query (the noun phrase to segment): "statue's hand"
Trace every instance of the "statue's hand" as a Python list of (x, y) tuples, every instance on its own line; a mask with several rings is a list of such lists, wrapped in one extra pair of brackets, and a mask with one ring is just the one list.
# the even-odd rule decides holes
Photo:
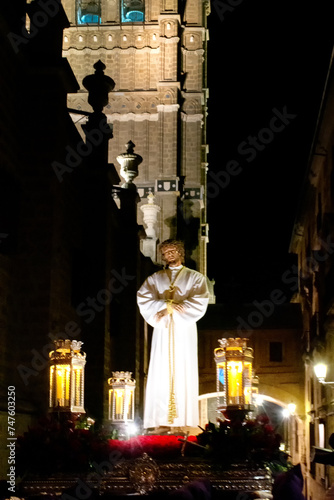
[(163, 317), (164, 317), (168, 315), (168, 313), (167, 308), (162, 310), (157, 313), (156, 312), (155, 318), (158, 323)]
[(181, 313), (184, 312), (185, 309), (183, 304), (181, 303), (177, 304), (179, 303), (172, 303), (172, 308), (176, 310), (176, 311)]

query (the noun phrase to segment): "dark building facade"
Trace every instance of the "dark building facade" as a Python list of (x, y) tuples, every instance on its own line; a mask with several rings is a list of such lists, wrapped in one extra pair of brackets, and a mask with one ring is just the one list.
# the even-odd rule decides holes
[[(82, 349), (87, 355), (85, 374), (85, 408), (88, 415), (105, 424), (108, 418), (108, 380), (113, 370), (130, 370), (138, 380), (136, 406), (139, 413), (143, 387), (143, 370), (141, 360), (144, 355), (142, 339), (145, 330), (139, 320), (136, 303), (136, 291), (144, 277), (151, 272), (151, 260), (139, 255), (139, 228), (136, 221), (136, 207), (138, 196), (134, 185), (129, 189), (120, 187), (120, 179), (113, 165), (108, 163), (108, 150), (112, 141), (112, 128), (108, 125), (102, 112), (113, 84), (112, 79), (106, 79), (102, 65), (98, 63), (90, 69), (94, 79), (87, 81), (90, 110), (85, 113), (85, 122), (80, 130), (74, 125), (67, 102), (67, 95), (78, 91), (79, 85), (66, 59), (62, 55), (63, 31), (69, 24), (61, 3), (56, 0), (41, 0), (30, 3), (3, 1), (0, 17), (2, 69), (0, 79), (0, 251), (1, 399), (0, 418), (3, 435), (7, 433), (7, 387), (15, 387), (16, 405), (15, 435), (23, 434), (29, 424), (48, 412), (49, 396), (49, 352), (54, 348), (53, 341), (60, 338), (83, 341)], [(1, 440), (1, 472), (5, 475), (7, 459), (6, 443)]]
[(332, 486), (334, 479), (333, 466), (317, 463), (311, 459), (314, 446), (330, 449), (329, 439), (334, 430), (332, 384), (322, 384), (316, 375), (314, 368), (319, 362), (327, 365), (327, 376), (324, 382), (330, 382), (334, 380), (333, 308), (334, 298), (333, 280), (334, 274), (333, 246), (334, 232), (334, 183), (333, 155), (334, 147), (334, 98), (333, 57), (329, 64), (328, 74), (321, 101), (303, 184), (300, 196), (300, 201), (291, 238), (290, 251), (298, 256), (298, 265), (295, 272), (295, 278), (298, 285), (294, 300), (299, 303), (302, 311), (303, 331), (303, 339), (301, 347), (301, 355), (304, 363), (305, 383), (305, 428), (306, 462), (305, 474), (306, 480), (306, 499), (317, 500), (334, 497), (334, 490)]

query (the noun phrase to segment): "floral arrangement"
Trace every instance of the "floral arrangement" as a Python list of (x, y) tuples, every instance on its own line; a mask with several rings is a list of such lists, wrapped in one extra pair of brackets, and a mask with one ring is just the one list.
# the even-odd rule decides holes
[(271, 462), (277, 460), (281, 461), (281, 453), (279, 448), (282, 440), (281, 436), (275, 432), (266, 415), (259, 415), (254, 419), (240, 419), (222, 420), (216, 425), (212, 423), (207, 424), (205, 430), (197, 436), (198, 443), (206, 448), (205, 455), (226, 464), (246, 460), (258, 463)]
[(75, 421), (65, 419), (59, 420), (48, 416), (41, 419), (36, 426), (30, 428), (23, 435), (18, 437), (16, 449), (17, 465), (18, 474), (22, 477), (36, 474), (41, 475), (52, 475), (62, 472), (85, 472), (89, 468), (92, 461), (100, 462), (105, 459), (109, 452), (109, 446), (107, 437), (91, 428), (87, 425), (86, 421), (81, 420)]
[(118, 440), (112, 435), (107, 435), (95, 430), (93, 426), (89, 427), (86, 420), (73, 421), (64, 419), (59, 421), (51, 417), (47, 417), (41, 420), (37, 426), (31, 428), (22, 436), (18, 437), (17, 444), (17, 468), (20, 476), (30, 475), (53, 476), (60, 473), (87, 473), (97, 465), (107, 461), (112, 454), (120, 459), (134, 459), (140, 457), (145, 453), (154, 459), (168, 460), (181, 459), (181, 456), (204, 459), (212, 459), (228, 466), (232, 463), (243, 461), (251, 461), (256, 463), (273, 462), (279, 458), (279, 448), (281, 437), (275, 433), (267, 417), (262, 415), (257, 417), (253, 420), (225, 420), (216, 425), (210, 422), (200, 435), (184, 437), (172, 435), (139, 435), (126, 440)]
[[(74, 421), (66, 419), (59, 420), (49, 416), (40, 420), (36, 426), (30, 428), (23, 435), (18, 437), (16, 454), (17, 458), (17, 469), (20, 477), (37, 475), (46, 476), (52, 476), (61, 473), (84, 473), (94, 469), (95, 465), (108, 461), (111, 454), (119, 460), (137, 458), (146, 453), (152, 458), (169, 460), (179, 458), (183, 453), (188, 454), (193, 452), (192, 447), (181, 441), (181, 437), (173, 435), (139, 435), (126, 440), (115, 439), (115, 435), (96, 431), (93, 426), (88, 426), (86, 418)], [(187, 441), (196, 442), (195, 436), (190, 436)]]

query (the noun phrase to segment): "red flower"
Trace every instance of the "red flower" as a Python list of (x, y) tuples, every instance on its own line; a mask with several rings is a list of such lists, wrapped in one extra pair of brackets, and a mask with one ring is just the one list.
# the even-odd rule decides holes
[[(178, 439), (184, 437), (171, 435), (144, 435), (131, 438), (127, 441), (109, 440), (110, 449), (119, 451), (124, 458), (136, 458), (140, 456), (144, 453), (146, 453), (153, 458), (176, 458), (180, 456), (182, 447), (184, 443)], [(196, 436), (187, 437), (189, 442), (197, 442)]]
[(265, 425), (263, 424), (268, 424), (270, 421), (267, 415), (263, 414), (259, 414), (261, 415), (257, 415), (256, 420), (259, 423)]

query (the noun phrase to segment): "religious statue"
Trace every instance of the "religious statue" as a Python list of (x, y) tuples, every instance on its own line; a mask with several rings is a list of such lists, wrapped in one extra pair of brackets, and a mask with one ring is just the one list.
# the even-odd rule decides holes
[(209, 294), (206, 277), (197, 271), (188, 268), (183, 265), (185, 253), (183, 243), (177, 240), (168, 239), (159, 246), (163, 259), (167, 265), (165, 269), (157, 272), (148, 277), (137, 292), (137, 300), (140, 311), (144, 319), (154, 328), (153, 333), (144, 407), (144, 428), (175, 427), (196, 427), (199, 423), (198, 400), (198, 368), (197, 345), (197, 329), (196, 322), (205, 314), (209, 299)]

